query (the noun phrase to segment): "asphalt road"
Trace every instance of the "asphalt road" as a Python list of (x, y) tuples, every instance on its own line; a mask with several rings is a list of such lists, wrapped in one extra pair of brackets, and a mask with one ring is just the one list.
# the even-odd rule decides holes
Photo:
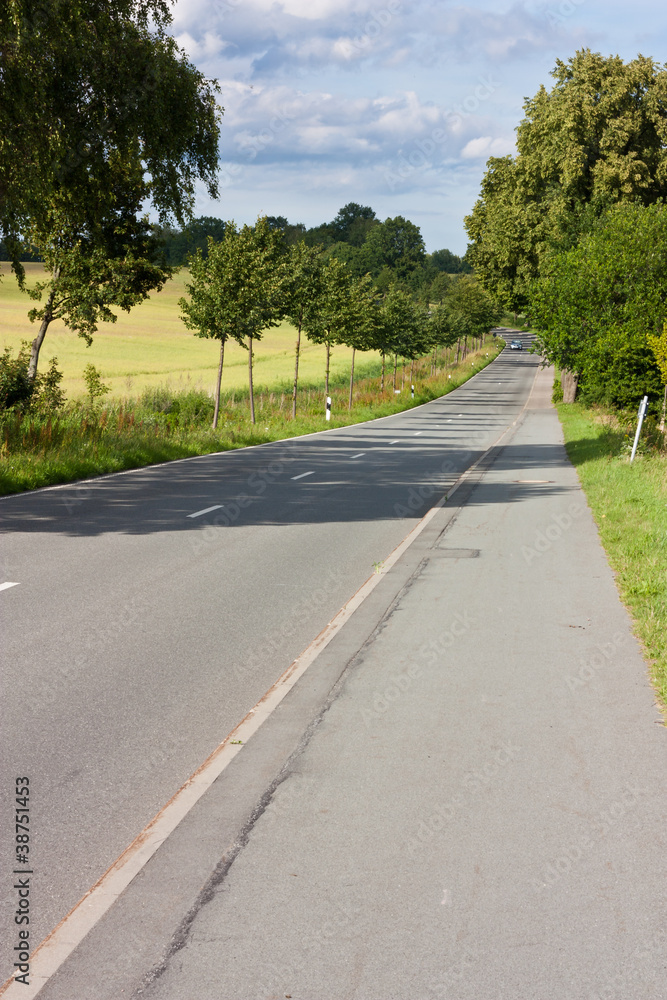
[[(282, 443), (196, 459), (0, 500), (3, 536), (1, 581), (19, 584), (0, 592), (3, 625), (1, 841), (12, 849), (12, 794), (15, 775), (30, 775), (35, 880), (32, 939), (43, 939), (147, 823), (408, 532), (412, 525), (517, 417), (528, 396), (538, 364), (536, 357), (506, 350), (496, 362), (454, 393), (416, 410), (374, 422)], [(12, 940), (14, 894), (4, 877), (0, 940)], [(11, 955), (4, 950), (0, 978), (11, 973)]]

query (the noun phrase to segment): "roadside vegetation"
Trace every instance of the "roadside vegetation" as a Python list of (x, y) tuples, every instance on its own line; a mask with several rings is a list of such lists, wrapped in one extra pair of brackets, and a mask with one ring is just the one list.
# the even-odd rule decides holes
[[(558, 60), (552, 73), (555, 83), (550, 92), (544, 87), (524, 103), (524, 117), (517, 129), (517, 155), (489, 159), (478, 202), (465, 221), (471, 243), (467, 256), (482, 286), (509, 310), (522, 313), (536, 334), (535, 350), (555, 366), (560, 376), (553, 392), (564, 427), (568, 451), (593, 509), (622, 597), (635, 619), (637, 634), (645, 646), (662, 704), (667, 705), (667, 282), (667, 149), (665, 142), (667, 67), (641, 55), (629, 62), (583, 49), (566, 61)], [(634, 464), (629, 463), (639, 404), (647, 395), (650, 409)]]
[[(292, 382), (259, 391), (255, 397), (256, 423), (251, 424), (247, 388), (221, 394), (218, 428), (214, 431), (211, 426), (215, 400), (204, 390), (176, 391), (165, 386), (146, 389), (139, 399), (108, 400), (95, 370), (89, 371), (89, 397), (53, 409), (53, 394), (58, 392), (58, 381), (45, 375), (39, 394), (30, 408), (13, 407), (0, 412), (0, 493), (6, 494), (176, 459), (263, 443), (384, 416), (430, 401), (459, 386), (495, 358), (505, 342), (490, 337), (457, 364), (454, 350), (396, 367), (396, 392), (392, 372), (381, 389), (381, 361), (367, 362), (359, 370), (353, 405), (349, 410), (349, 370), (335, 375), (330, 382), (331, 420), (326, 422), (321, 383), (301, 382), (296, 420), (291, 417)], [(411, 384), (415, 384), (415, 397), (411, 397)]]
[(629, 458), (636, 427), (636, 414), (600, 408), (590, 409), (579, 403), (558, 405), (569, 457), (575, 466), (595, 518), (602, 542), (615, 573), (620, 594), (635, 621), (635, 631), (646, 652), (655, 686), (663, 707), (667, 712), (667, 443), (654, 418), (647, 421), (635, 461), (630, 465)]

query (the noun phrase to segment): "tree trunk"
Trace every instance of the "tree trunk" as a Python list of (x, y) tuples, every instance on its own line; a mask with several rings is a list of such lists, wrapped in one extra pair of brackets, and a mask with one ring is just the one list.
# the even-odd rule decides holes
[(661, 419), (659, 427), (660, 430), (664, 435), (666, 426), (667, 404), (667, 383), (665, 386), (665, 391), (663, 399), (663, 403)]
[(457, 347), (456, 359), (456, 363), (458, 366), (460, 355), (460, 350), (461, 348), (460, 339), (457, 339), (456, 345)]
[(573, 403), (575, 400), (578, 386), (579, 374), (565, 369), (561, 370), (561, 382), (563, 393), (563, 403)]
[(325, 396), (329, 397), (329, 387), (330, 365), (330, 354), (331, 352), (330, 343), (327, 339), (326, 346), (326, 359), (325, 382)]
[(465, 361), (466, 358), (468, 353), (468, 339), (467, 334), (464, 338), (463, 347), (463, 360)]
[(254, 389), (253, 391), (253, 337), (249, 335), (249, 393), (250, 407), (251, 423), (255, 425)]
[(355, 360), (355, 356), (356, 350), (353, 346), (350, 380), (349, 399), (348, 408), (350, 411), (352, 407), (353, 393), (354, 368)]
[(293, 391), (292, 402), (292, 417), (294, 420), (296, 416), (297, 402), (298, 372), (299, 365), (301, 331), (302, 325), (303, 309), (302, 307), (299, 317), (298, 333), (295, 354), (295, 367)]
[(381, 393), (384, 391), (385, 375), (385, 364), (386, 358), (384, 350), (382, 352), (381, 381), (380, 388)]
[(402, 364), (402, 374), (401, 389), (403, 390), (405, 386), (405, 359), (403, 359)]
[(221, 339), (220, 357), (218, 369), (217, 378), (215, 389), (215, 401), (213, 421), (212, 428), (217, 429), (220, 405), (220, 397), (221, 381), (223, 369), (225, 340)]
[(397, 373), (397, 357), (396, 353), (394, 358), (393, 381), (393, 386), (394, 392), (396, 391)]
[(42, 319), (37, 337), (33, 340), (31, 350), (31, 356), (28, 371), (28, 378), (33, 381), (37, 371), (40, 350), (46, 335), (48, 327), (53, 319), (53, 304), (55, 299), (58, 280), (61, 272), (61, 267), (56, 267), (53, 273), (53, 287), (47, 299), (44, 318)]
[(412, 359), (411, 362), (410, 381), (411, 385), (411, 387), (414, 382), (414, 359)]

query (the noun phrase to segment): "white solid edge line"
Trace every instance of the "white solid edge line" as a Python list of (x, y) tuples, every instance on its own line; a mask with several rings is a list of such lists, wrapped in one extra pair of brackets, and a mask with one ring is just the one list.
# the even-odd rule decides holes
[(241, 750), (243, 745), (261, 726), (359, 607), (455, 492), (485, 458), (516, 425), (526, 410), (533, 394), (539, 367), (530, 393), (520, 413), (474, 464), (461, 475), (448, 492), (427, 512), (383, 563), (379, 573), (374, 573), (343, 607), (319, 635), (289, 667), (245, 717), (226, 737), (120, 856), (117, 860), (33, 952), (30, 959), (32, 982), (27, 986), (16, 982), (13, 974), (0, 989), (0, 996), (13, 1000), (21, 996), (25, 1000), (33, 1000), (42, 988), (113, 904), (201, 797)]
[(0, 585), (0, 591), (3, 591), (19, 585), (21, 585), (17, 582), (6, 582), (1, 584)]
[(73, 489), (112, 478), (141, 473), (175, 464), (200, 461), (204, 459), (239, 454), (252, 450), (271, 447), (280, 443), (298, 442), (314, 436), (337, 433), (352, 428), (357, 428), (393, 419), (436, 403), (462, 388), (479, 376), (500, 357), (502, 351), (482, 369), (471, 376), (453, 390), (417, 406), (406, 410), (354, 424), (336, 428), (327, 428), (301, 435), (279, 439), (255, 445), (251, 445), (177, 459), (166, 461), (86, 478), (72, 482), (40, 487), (11, 494), (0, 495), (0, 502), (45, 492)]
[(315, 472), (313, 471), (309, 471), (304, 473), (303, 473), (294, 477), (291, 477), (292, 481), (300, 480), (301, 479), (308, 476), (315, 474)]
[(187, 515), (188, 518), (195, 518), (207, 514), (223, 507), (223, 505), (215, 505), (210, 507), (191, 514)]

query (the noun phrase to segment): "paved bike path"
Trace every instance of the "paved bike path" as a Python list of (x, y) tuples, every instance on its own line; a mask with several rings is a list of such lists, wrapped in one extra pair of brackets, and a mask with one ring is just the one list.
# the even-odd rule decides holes
[[(395, 587), (362, 606), (335, 647), (312, 668), (170, 841), (167, 852), (133, 887), (39, 995), (49, 1000), (122, 995), (163, 1000), (258, 1000), (262, 998), (392, 1000), (450, 997), (460, 1000), (643, 1000), (667, 998), (667, 910), (664, 887), (667, 834), (667, 738), (643, 661), (574, 469), (567, 460), (557, 417), (549, 401), (550, 373), (542, 372), (517, 431), (434, 520), (396, 569)], [(195, 853), (217, 857), (178, 927), (159, 919), (179, 892)], [(267, 791), (235, 834), (231, 817), (253, 780)], [(322, 702), (307, 726), (297, 713), (309, 700)], [(275, 773), (277, 743), (287, 749), (285, 763)], [(159, 962), (149, 943), (162, 939)]]

